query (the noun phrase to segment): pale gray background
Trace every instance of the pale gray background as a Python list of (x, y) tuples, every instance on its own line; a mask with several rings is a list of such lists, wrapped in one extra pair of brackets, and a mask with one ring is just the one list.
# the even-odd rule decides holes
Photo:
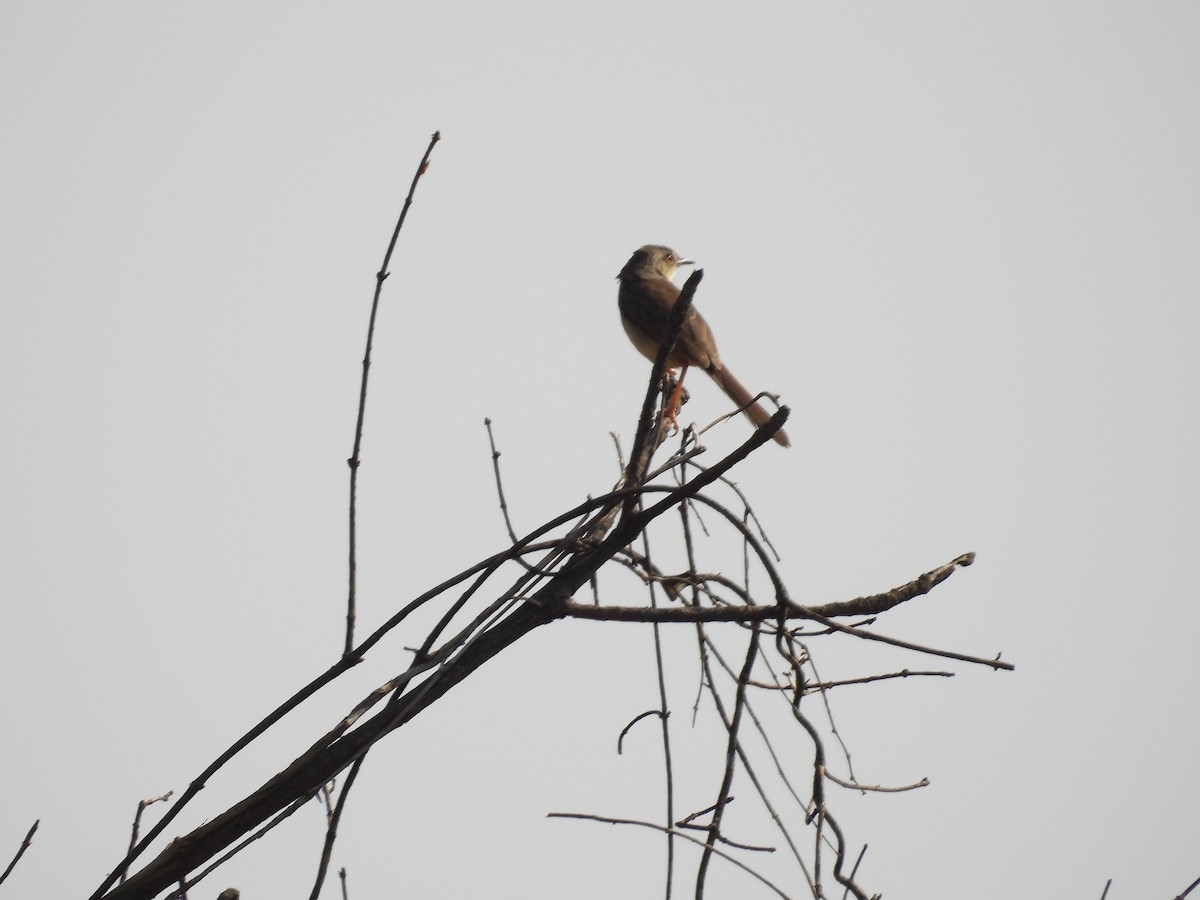
[[(614, 481), (610, 429), (631, 436), (647, 370), (618, 327), (613, 276), (638, 244), (665, 241), (705, 265), (699, 301), (730, 365), (754, 390), (777, 390), (792, 407), (792, 450), (763, 449), (737, 475), (785, 556), (783, 570), (796, 597), (816, 603), (883, 590), (970, 549), (979, 563), (880, 625), (900, 637), (1016, 661), (1014, 675), (955, 665), (958, 678), (834, 692), (835, 712), (864, 782), (933, 781), (928, 790), (897, 796), (830, 795), (854, 843), (870, 842), (860, 880), (891, 898), (1097, 897), (1110, 876), (1113, 898), (1169, 898), (1200, 874), (1196, 703), (1197, 357), (1200, 214), (1200, 6), (1190, 2), (828, 3), (39, 3), (8, 0), (0, 17), (0, 397), (3, 420), (0, 562), (4, 801), (0, 808), (0, 856), (6, 861), (34, 817), (43, 827), (6, 889), (10, 897), (82, 897), (119, 857), (137, 799), (183, 788), (231, 740), (341, 650), (346, 486), (362, 342), (374, 274), (415, 163), (435, 128), (444, 134), (403, 236), (381, 314), (362, 475), (362, 622), (371, 627), (413, 594), (503, 544), (481, 419), (495, 418), (517, 527), (527, 528)], [(648, 632), (632, 626), (559, 624), (525, 640), (372, 755), (351, 800), (334, 864), (349, 867), (353, 897), (655, 897), (660, 893), (661, 841), (649, 832), (543, 819), (550, 809), (657, 816), (662, 767), (649, 726), (617, 758), (616, 733), (655, 699)], [(404, 663), (405, 632), (349, 685), (287, 723), (208, 790), (179, 826), (193, 827), (275, 771), (357, 697)], [(249, 900), (307, 895), (324, 822), (315, 804), (192, 896), (237, 884)], [(930, 660), (833, 638), (814, 647), (827, 678), (930, 665)], [(709, 735), (688, 725), (696, 674), (684, 632), (674, 632), (676, 731), (681, 749)], [(712, 896), (767, 896), (740, 872), (716, 864)], [(705, 423), (727, 408), (720, 393), (697, 377), (688, 416)], [(707, 768), (679, 799), (682, 811), (710, 804), (716, 784)], [(747, 816), (734, 835), (751, 843), (779, 843), (767, 824)], [(748, 433), (739, 420), (712, 436), (713, 456)], [(610, 602), (641, 602), (632, 581), (608, 580)], [(809, 747), (793, 730), (785, 748), (802, 774)]]

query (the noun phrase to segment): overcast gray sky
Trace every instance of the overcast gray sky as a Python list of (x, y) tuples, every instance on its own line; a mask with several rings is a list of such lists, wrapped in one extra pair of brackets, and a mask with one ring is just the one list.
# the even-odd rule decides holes
[[(367, 629), (431, 584), (504, 545), (482, 419), (493, 417), (517, 529), (527, 529), (614, 482), (610, 430), (631, 437), (648, 369), (619, 328), (614, 276), (637, 245), (667, 242), (706, 269), (697, 300), (739, 378), (788, 402), (793, 449), (764, 448), (737, 472), (779, 550), (792, 595), (814, 604), (884, 590), (971, 549), (979, 563), (879, 623), (896, 637), (1016, 662), (1015, 674), (953, 665), (957, 678), (847, 689), (830, 697), (862, 782), (933, 782), (910, 795), (830, 796), (854, 845), (870, 843), (859, 881), (891, 898), (1097, 897), (1111, 876), (1110, 899), (1173, 897), (1199, 875), (1196, 596), (1200, 243), (1200, 6), (1190, 2), (802, 3), (39, 3), (9, 0), (0, 14), (0, 410), (0, 567), (4, 801), (0, 808), (0, 859), (6, 861), (35, 817), (43, 826), (6, 888), (12, 897), (83, 897), (118, 859), (137, 800), (185, 787), (211, 758), (342, 649), (346, 485), (362, 346), (374, 275), (415, 164), (435, 128), (444, 134), (402, 236), (380, 317), (361, 480), (361, 620)], [(615, 755), (616, 734), (656, 699), (649, 633), (638, 627), (560, 622), (512, 648), (371, 756), (350, 803), (333, 865), (348, 867), (352, 897), (650, 897), (660, 895), (662, 841), (649, 833), (543, 818), (552, 809), (652, 818), (661, 805), (661, 761), (650, 728)], [(358, 697), (404, 664), (411, 632), (228, 770), (179, 822), (194, 828), (282, 766)], [(324, 823), (315, 804), (194, 894), (237, 885), (247, 900), (306, 895)], [(930, 666), (922, 657), (830, 638), (813, 646), (826, 678)], [(681, 747), (711, 739), (711, 710), (689, 726), (696, 676), (683, 632), (675, 635), (674, 726)], [(697, 377), (686, 414), (705, 424), (728, 408), (720, 392)], [(766, 897), (760, 886), (729, 866), (714, 868), (714, 896)], [(678, 804), (703, 809), (717, 785), (702, 766)], [(740, 419), (711, 435), (712, 458), (748, 433)], [(775, 832), (748, 816), (737, 835), (750, 844), (776, 843)], [(611, 578), (608, 602), (640, 602), (635, 583)], [(797, 735), (789, 751), (802, 771), (810, 749)]]

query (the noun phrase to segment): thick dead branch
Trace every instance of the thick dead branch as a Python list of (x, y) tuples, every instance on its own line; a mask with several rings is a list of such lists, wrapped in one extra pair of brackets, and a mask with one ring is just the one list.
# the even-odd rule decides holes
[(93, 896), (151, 899), (287, 806), (314, 793), (386, 735), (400, 728), (497, 654), (534, 629), (568, 614), (568, 601), (612, 556), (636, 538), (655, 519), (713, 482), (769, 439), (772, 432), (766, 425), (725, 458), (687, 484), (669, 491), (656, 504), (624, 516), (604, 539), (575, 551), (552, 578), (495, 624), (465, 639), (462, 634), (413, 664), (434, 667), (414, 689), (393, 696), (378, 713), (347, 734), (336, 730), (235, 806), (168, 845), (159, 856), (105, 895), (102, 890)]

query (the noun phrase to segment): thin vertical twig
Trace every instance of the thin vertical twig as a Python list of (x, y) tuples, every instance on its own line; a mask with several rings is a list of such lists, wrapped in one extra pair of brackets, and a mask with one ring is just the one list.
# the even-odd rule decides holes
[[(758, 777), (745, 750), (744, 743), (739, 742), (737, 750), (743, 768), (759, 796), (761, 803), (777, 827), (792, 853), (815, 900), (819, 900), (820, 895), (808, 867), (794, 838), (779, 813), (771, 802), (766, 788)], [(755, 726), (774, 764), (780, 779), (796, 801), (803, 808), (807, 808), (792, 786), (776, 754), (766, 731), (747, 696), (744, 702), (746, 712)], [(702, 637), (708, 652), (732, 680), (738, 676), (724, 659), (711, 639), (706, 634)], [(731, 727), (715, 683), (710, 684), (712, 696), (719, 715), (726, 728)], [(708, 681), (713, 682), (710, 671)]]
[[(310, 896), (310, 900), (318, 900), (328, 868), (333, 846), (336, 840), (339, 822), (349, 793), (366, 757), (361, 755), (351, 766), (342, 788), (335, 806), (327, 812), (327, 829), (318, 870)], [(341, 870), (343, 889), (345, 893), (344, 869)]]
[[(869, 846), (865, 842), (856, 859), (853, 867), (848, 877), (851, 882), (853, 882), (862, 861)], [(850, 892), (850, 887), (846, 884), (843, 895), (843, 900), (846, 900)]]
[(412, 203), (418, 182), (427, 170), (431, 153), (440, 139), (440, 133), (435, 131), (417, 169), (384, 256), (382, 265), (376, 276), (376, 284), (371, 308), (364, 356), (362, 362), (362, 373), (354, 443), (352, 455), (347, 461), (350, 470), (349, 527), (349, 579), (344, 654), (349, 655), (353, 650), (356, 613), (357, 537), (357, 476), (361, 461), (361, 448), (364, 428), (365, 410), (371, 354), (376, 321), (383, 283), (389, 275), (388, 269), (400, 232)]
[(499, 465), (500, 452), (496, 446), (492, 429), (492, 420), (485, 416), (484, 423), (488, 435), (495, 480), (500, 507), (509, 536), (514, 545), (518, 542), (518, 537), (513, 527), (504, 493), (502, 480)]
[(737, 755), (740, 725), (745, 703), (745, 694), (754, 662), (758, 654), (760, 623), (755, 622), (751, 630), (751, 637), (744, 665), (738, 677), (734, 705), (729, 727), (725, 770), (717, 801), (709, 824), (708, 835), (698, 868), (696, 894), (697, 900), (702, 899), (705, 877), (713, 849), (720, 835), (720, 827), (732, 783)]
[[(674, 822), (674, 782), (669, 723), (669, 710), (665, 680), (665, 672), (659, 623), (654, 623), (652, 630), (660, 704), (660, 719), (666, 779), (665, 790), (667, 849), (667, 858), (665, 888), (665, 900), (670, 900), (672, 894), (675, 851), (674, 832), (671, 826)], [(651, 571), (650, 549), (647, 531), (643, 531), (641, 536), (647, 572)], [(647, 579), (651, 607), (657, 608), (657, 594), (654, 579)]]

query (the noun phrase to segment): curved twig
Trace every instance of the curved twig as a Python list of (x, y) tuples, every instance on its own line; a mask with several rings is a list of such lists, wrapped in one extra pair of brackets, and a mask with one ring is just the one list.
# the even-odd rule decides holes
[(656, 716), (664, 720), (666, 716), (662, 710), (658, 709), (652, 709), (641, 713), (632, 719), (622, 730), (618, 738), (617, 751), (619, 755), (623, 753), (623, 742), (624, 738), (635, 725), (640, 721), (649, 717)]
[(826, 768), (823, 772), (824, 777), (838, 785), (847, 788), (867, 792), (896, 793), (909, 791), (929, 786), (930, 782), (928, 778), (922, 778), (919, 782), (907, 785), (892, 787), (865, 785), (852, 781), (845, 781), (833, 775)]

